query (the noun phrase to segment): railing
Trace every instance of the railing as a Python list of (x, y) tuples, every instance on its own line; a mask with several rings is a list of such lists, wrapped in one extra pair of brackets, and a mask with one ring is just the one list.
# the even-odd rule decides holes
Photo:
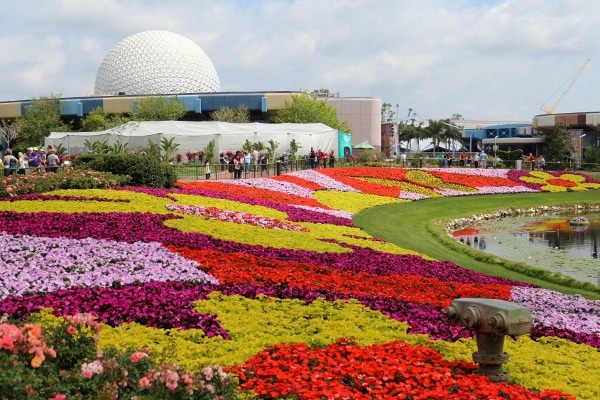
[[(274, 162), (264, 164), (244, 166), (240, 178), (245, 179), (275, 176), (291, 172), (316, 168), (322, 168), (357, 166), (376, 166), (394, 168), (422, 168), (461, 167), (458, 160), (454, 160), (445, 167), (438, 158), (408, 157), (404, 165), (400, 159), (395, 160), (373, 161), (363, 163), (354, 158), (342, 159), (336, 159), (332, 165), (328, 160), (324, 167), (322, 162), (311, 166), (308, 159), (291, 160), (286, 163)], [(200, 163), (174, 165), (179, 179), (184, 180), (206, 180), (205, 166)], [(600, 164), (584, 163), (574, 165), (546, 162), (544, 170), (551, 171), (600, 171)], [(495, 163), (488, 159), (486, 168), (502, 168), (526, 170), (538, 170), (537, 164), (519, 160), (513, 161), (503, 161)], [(210, 180), (223, 180), (234, 179), (234, 173), (229, 171), (229, 164), (211, 164)], [(4, 168), (4, 176), (15, 175), (28, 175), (33, 171), (40, 171), (40, 168), (20, 168), (16, 170)], [(475, 168), (474, 164), (464, 165), (463, 168)], [(64, 167), (59, 165), (54, 172), (58, 172)], [(47, 166), (45, 172), (52, 172)]]
[[(324, 167), (323, 161), (312, 166), (308, 159), (299, 159), (297, 160), (290, 160), (286, 163), (280, 162), (272, 162), (265, 164), (257, 164), (245, 165), (242, 169), (241, 178), (244, 179), (274, 176), (280, 175), (286, 173), (314, 168), (327, 168), (352, 165), (344, 160), (334, 160), (332, 164), (328, 159)], [(183, 164), (175, 165), (178, 177), (183, 180), (206, 180), (205, 167), (202, 163), (192, 163), (188, 164)], [(211, 180), (234, 179), (233, 165), (228, 164), (210, 164), (211, 171), (209, 179)]]

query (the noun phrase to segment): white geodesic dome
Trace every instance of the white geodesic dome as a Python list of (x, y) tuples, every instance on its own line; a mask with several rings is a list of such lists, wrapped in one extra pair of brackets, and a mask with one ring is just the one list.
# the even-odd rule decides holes
[(103, 60), (97, 72), (94, 92), (98, 95), (149, 95), (220, 92), (220, 83), (215, 67), (204, 51), (192, 41), (181, 35), (166, 31), (145, 31), (133, 35), (125, 39), (112, 48)]

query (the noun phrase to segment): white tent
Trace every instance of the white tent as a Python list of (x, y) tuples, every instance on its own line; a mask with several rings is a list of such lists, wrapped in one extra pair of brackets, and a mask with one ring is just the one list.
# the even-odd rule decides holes
[(56, 146), (61, 145), (67, 149), (69, 155), (87, 153), (86, 141), (92, 143), (98, 141), (113, 145), (117, 143), (127, 143), (127, 150), (138, 151), (148, 148), (150, 140), (159, 146), (163, 138), (169, 140), (174, 137), (173, 142), (179, 144), (177, 153), (184, 154), (189, 151), (197, 152), (203, 150), (211, 140), (215, 140), (215, 157), (221, 152), (240, 150), (247, 140), (251, 143), (262, 142), (265, 147), (269, 147), (269, 141), (273, 140), (279, 144), (277, 151), (281, 154), (289, 149), (290, 142), (294, 139), (299, 147), (299, 154), (308, 154), (311, 147), (318, 150), (328, 151), (332, 149), (338, 151), (338, 131), (322, 123), (304, 124), (285, 123), (281, 124), (257, 123), (230, 123), (210, 121), (206, 122), (182, 121), (146, 121), (138, 123), (130, 122), (123, 126), (104, 131), (92, 132), (52, 132), (45, 140), (45, 146), (51, 145)]

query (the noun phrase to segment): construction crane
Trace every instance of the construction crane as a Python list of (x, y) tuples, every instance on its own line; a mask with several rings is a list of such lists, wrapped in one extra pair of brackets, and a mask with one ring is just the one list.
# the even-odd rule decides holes
[(566, 95), (580, 76), (592, 59), (589, 57), (579, 69), (567, 87), (563, 92), (558, 99), (551, 108), (547, 108), (543, 103), (540, 109), (547, 114), (552, 114), (557, 107), (563, 100)]

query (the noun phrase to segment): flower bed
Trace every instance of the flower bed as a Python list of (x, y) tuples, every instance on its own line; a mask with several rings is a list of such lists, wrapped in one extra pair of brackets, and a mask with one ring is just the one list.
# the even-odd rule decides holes
[[(417, 170), (373, 168), (340, 168), (302, 171), (280, 177), (225, 182), (182, 182), (179, 190), (124, 188), (109, 190), (59, 190), (43, 195), (22, 194), (0, 203), (1, 258), (0, 313), (7, 316), (0, 326), (0, 365), (8, 378), (36, 376), (22, 388), (44, 398), (97, 398), (70, 382), (93, 388), (97, 393), (154, 398), (179, 398), (185, 390), (198, 396), (212, 392), (223, 398), (234, 398), (229, 389), (237, 376), (238, 393), (252, 393), (266, 399), (287, 398), (312, 399), (328, 398), (369, 399), (389, 398), (540, 399), (598, 398), (600, 393), (595, 372), (600, 365), (600, 303), (470, 271), (452, 263), (433, 260), (373, 237), (352, 225), (351, 214), (373, 205), (420, 200), (432, 197), (551, 191), (596, 190), (600, 183), (585, 175), (498, 170), (445, 169)], [(506, 368), (512, 380), (499, 385), (478, 374), (470, 356), (477, 346), (471, 332), (448, 322), (442, 311), (457, 297), (486, 297), (512, 301), (530, 308), (535, 322), (531, 334), (505, 340), (505, 349), (511, 356)], [(57, 338), (67, 338), (75, 349), (81, 339), (111, 355), (116, 350), (129, 357), (114, 358), (129, 372), (126, 386), (117, 386), (116, 367), (104, 356), (94, 360), (94, 354), (72, 353)], [(33, 331), (41, 350), (30, 357), (28, 348), (14, 352), (14, 339)], [(69, 321), (76, 315), (86, 315), (102, 329), (93, 331)], [(61, 361), (70, 381), (61, 381), (56, 359)], [(31, 325), (16, 326), (24, 319)]]

